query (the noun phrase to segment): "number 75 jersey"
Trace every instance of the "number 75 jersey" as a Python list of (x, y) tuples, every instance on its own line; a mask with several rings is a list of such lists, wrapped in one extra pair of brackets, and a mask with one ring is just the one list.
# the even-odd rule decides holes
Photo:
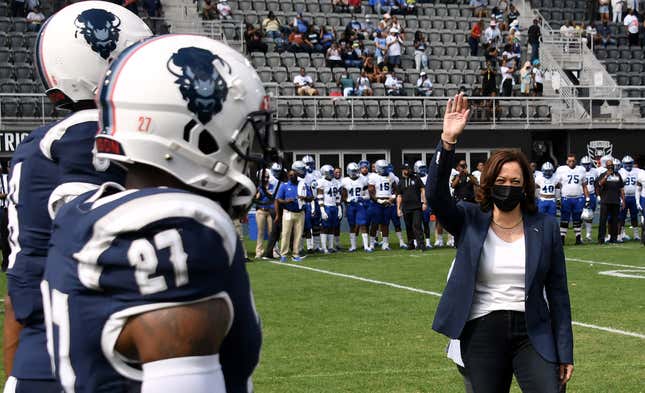
[(129, 317), (150, 311), (217, 298), (225, 299), (233, 319), (219, 354), (228, 392), (248, 393), (252, 387), (250, 376), (258, 361), (261, 342), (260, 322), (256, 312), (239, 242), (232, 221), (220, 206), (211, 200), (185, 191), (166, 188), (126, 190), (114, 183), (106, 183), (96, 191), (83, 194), (62, 207), (54, 221), (44, 280), (41, 285), (47, 329), (48, 349), (56, 375), (66, 393), (127, 392), (142, 379), (141, 368), (115, 351), (115, 343)]

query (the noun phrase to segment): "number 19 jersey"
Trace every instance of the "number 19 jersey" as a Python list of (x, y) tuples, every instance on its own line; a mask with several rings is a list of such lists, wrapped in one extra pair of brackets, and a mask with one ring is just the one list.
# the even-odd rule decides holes
[(149, 311), (216, 298), (226, 299), (233, 319), (219, 354), (226, 385), (227, 392), (247, 393), (251, 387), (250, 376), (258, 361), (261, 342), (261, 332), (241, 249), (232, 221), (218, 204), (208, 199), (182, 190), (159, 188), (124, 190), (114, 183), (106, 183), (96, 191), (83, 194), (62, 207), (54, 220), (49, 254), (42, 288), (49, 350), (57, 376), (66, 393), (101, 393), (123, 392), (142, 378), (141, 369), (116, 352), (115, 343), (129, 317)]

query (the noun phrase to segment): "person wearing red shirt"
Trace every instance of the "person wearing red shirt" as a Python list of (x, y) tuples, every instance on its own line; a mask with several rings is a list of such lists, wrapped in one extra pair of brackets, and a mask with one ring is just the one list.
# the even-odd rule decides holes
[(483, 20), (480, 19), (477, 23), (474, 24), (470, 32), (469, 40), (469, 44), (471, 49), (471, 56), (478, 56), (478, 52), (479, 44), (482, 32), (483, 24)]

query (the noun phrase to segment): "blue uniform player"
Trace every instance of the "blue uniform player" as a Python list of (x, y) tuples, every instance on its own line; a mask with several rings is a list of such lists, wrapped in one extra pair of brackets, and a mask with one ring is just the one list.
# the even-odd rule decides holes
[(628, 213), (629, 213), (633, 235), (635, 240), (640, 240), (638, 216), (637, 198), (640, 198), (638, 187), (638, 179), (641, 169), (634, 167), (634, 159), (628, 155), (621, 160), (622, 167), (618, 172), (624, 181), (625, 203), (625, 208), (620, 210), (619, 224), (621, 228), (619, 239), (629, 240), (629, 237), (625, 233), (625, 225)]
[[(121, 54), (107, 70), (98, 94), (101, 123), (96, 141), (97, 158), (115, 161), (127, 167), (126, 189), (110, 182), (65, 204), (58, 212), (53, 225), (52, 240), (42, 288), (46, 313), (48, 340), (57, 376), (66, 392), (125, 392), (141, 383), (141, 392), (244, 393), (254, 390), (250, 378), (259, 358), (261, 339), (260, 326), (244, 264), (242, 249), (231, 218), (240, 218), (252, 202), (256, 189), (248, 174), (258, 171), (257, 164), (277, 159), (273, 145), (276, 140), (261, 81), (244, 57), (224, 44), (204, 37), (183, 35), (167, 35), (140, 42)], [(212, 95), (194, 95), (193, 84), (183, 84), (192, 77), (209, 78)], [(136, 130), (141, 111), (150, 115), (148, 132)], [(160, 93), (153, 96), (144, 93), (153, 88)], [(228, 95), (236, 90), (236, 99)], [(128, 88), (137, 83), (140, 89)]]
[(375, 247), (376, 230), (380, 229), (383, 237), (382, 250), (390, 250), (389, 241), (389, 230), (390, 208), (395, 202), (395, 185), (392, 179), (389, 175), (387, 160), (378, 160), (375, 164), (376, 173), (370, 173), (368, 180), (368, 189), (371, 201), (368, 210), (368, 215), (372, 224), (370, 228), (370, 249)]
[[(94, 95), (99, 79), (111, 56), (115, 56), (133, 42), (151, 35), (151, 31), (143, 21), (125, 8), (104, 2), (88, 1), (68, 7), (52, 16), (42, 27), (36, 41), (36, 68), (48, 95), (57, 107), (70, 109), (73, 113), (63, 120), (33, 131), (14, 157), (14, 163), (11, 175), (10, 222), (12, 245), (11, 265), (8, 272), (9, 292), (17, 320), (23, 324), (11, 377), (8, 381), (4, 392), (36, 392), (60, 391), (60, 386), (53, 378), (50, 361), (46, 351), (43, 307), (39, 289), (45, 267), (51, 224), (48, 202), (54, 199), (61, 202), (87, 189), (86, 187), (72, 191), (73, 187), (61, 188), (57, 194), (53, 191), (63, 182), (88, 183), (99, 184), (106, 180), (123, 180), (123, 170), (107, 166), (99, 173), (92, 163), (93, 138), (98, 127), (98, 115), (94, 108)], [(104, 26), (99, 33), (107, 35), (99, 40), (93, 26)]]
[(305, 205), (305, 219), (304, 236), (306, 240), (307, 248), (309, 252), (322, 252), (321, 225), (321, 209), (317, 199), (315, 198), (319, 186), (318, 183), (321, 178), (321, 173), (315, 169), (315, 159), (309, 155), (305, 155), (302, 160), (305, 165), (305, 174), (303, 178), (309, 189), (314, 197), (313, 201)]
[(555, 175), (558, 179), (561, 191), (561, 215), (560, 219), (561, 223), (560, 228), (561, 238), (564, 245), (570, 221), (573, 221), (573, 226), (575, 237), (575, 244), (578, 245), (582, 244), (581, 232), (582, 230), (582, 212), (584, 208), (589, 208), (590, 202), (587, 186), (586, 172), (584, 168), (577, 165), (576, 155), (572, 154), (568, 154), (566, 164), (557, 169)]
[(352, 252), (357, 250), (357, 236), (360, 231), (362, 239), (363, 247), (366, 252), (372, 252), (369, 241), (368, 232), (367, 204), (369, 199), (368, 194), (368, 181), (367, 177), (361, 176), (359, 165), (354, 162), (347, 164), (347, 177), (343, 178), (341, 183), (342, 191), (342, 199), (345, 203), (346, 209), (346, 214), (349, 226), (350, 247), (348, 251)]
[(337, 252), (335, 242), (335, 230), (340, 227), (340, 221), (342, 217), (341, 194), (341, 182), (334, 178), (334, 168), (330, 165), (323, 165), (321, 172), (322, 177), (318, 181), (318, 188), (316, 194), (321, 213), (322, 225), (321, 235), (320, 236), (322, 249), (324, 253)]
[(545, 162), (541, 168), (541, 174), (535, 178), (535, 184), (538, 191), (538, 209), (540, 213), (544, 213), (555, 217), (557, 214), (556, 191), (560, 186), (558, 178), (554, 173), (554, 166), (549, 162)]
[[(597, 207), (596, 182), (599, 175), (598, 171), (593, 165), (590, 156), (583, 156), (580, 161), (582, 166), (585, 170), (585, 175), (587, 182), (587, 187), (589, 195), (589, 205), (588, 209), (593, 213), (594, 213)], [(592, 220), (585, 220), (585, 240), (589, 242), (593, 241), (592, 240)]]
[[(389, 206), (387, 210), (387, 219), (388, 221), (387, 226), (391, 222), (395, 229), (395, 233), (399, 241), (400, 248), (407, 249), (407, 245), (403, 238), (402, 233), (402, 229), (400, 217), (398, 215), (396, 203)], [(388, 163), (388, 175), (392, 182), (395, 191), (399, 183), (399, 179), (394, 173), (393, 165), (390, 163)]]

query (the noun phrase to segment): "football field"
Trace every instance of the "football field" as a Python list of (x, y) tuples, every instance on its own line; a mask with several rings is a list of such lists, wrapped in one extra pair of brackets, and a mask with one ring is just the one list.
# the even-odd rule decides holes
[[(258, 311), (262, 318), (264, 339), (261, 362), (254, 375), (255, 392), (334, 392), (464, 392), (463, 385), (455, 366), (445, 355), (447, 339), (431, 330), (432, 319), (455, 249), (437, 249), (425, 252), (397, 250), (395, 245), (393, 251), (368, 254), (361, 252), (308, 257), (300, 264), (261, 261), (248, 264)], [(614, 246), (567, 246), (565, 250), (573, 317), (575, 371), (567, 392), (645, 392), (645, 249), (637, 242)], [(251, 242), (247, 242), (248, 250), (254, 250)], [(520, 392), (514, 383), (513, 392)]]

